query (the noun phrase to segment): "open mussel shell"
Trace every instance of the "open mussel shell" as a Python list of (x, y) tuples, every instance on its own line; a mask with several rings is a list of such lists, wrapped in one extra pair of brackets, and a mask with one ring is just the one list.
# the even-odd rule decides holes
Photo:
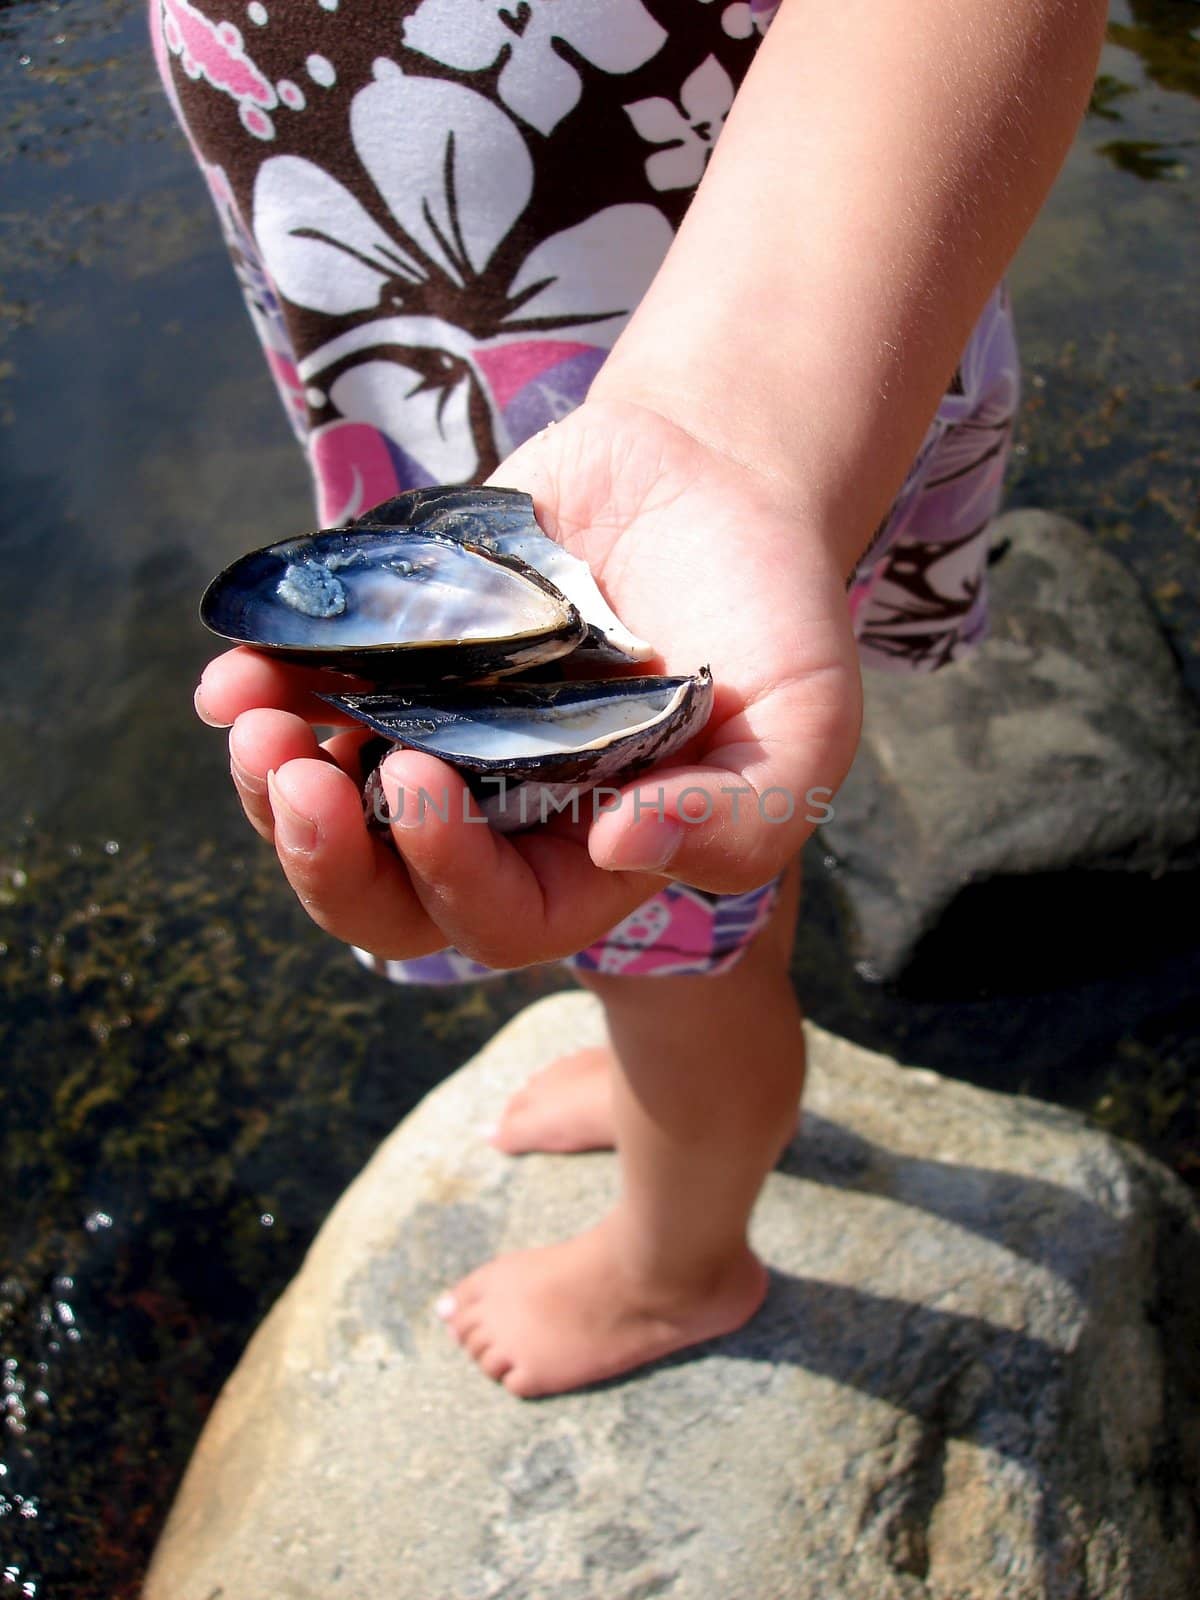
[(411, 528), (476, 545), (519, 560), (536, 570), (573, 603), (589, 627), (581, 650), (592, 659), (631, 662), (647, 660), (655, 654), (652, 646), (631, 633), (608, 606), (587, 565), (546, 535), (537, 523), (532, 497), (520, 491), (488, 486), (435, 486), (405, 492), (373, 508), (351, 526), (387, 529)]
[[(712, 706), (712, 680), (707, 668), (693, 676), (636, 677), (543, 684), (506, 683), (490, 689), (414, 694), (324, 694), (321, 698), (397, 746), (420, 751), (446, 761), (466, 778), (486, 817), (502, 832), (533, 825), (570, 806), (572, 798), (599, 786), (618, 786), (683, 747), (706, 723)], [(378, 786), (367, 782), (368, 809), (379, 807)]]
[(363, 676), (378, 684), (471, 682), (535, 667), (571, 652), (586, 638), (588, 627), (576, 608), (553, 583), (526, 562), (503, 551), (418, 527), (358, 525), (288, 540), (250, 553), (231, 564), (209, 585), (201, 604), (201, 621), (221, 637), (297, 662)]

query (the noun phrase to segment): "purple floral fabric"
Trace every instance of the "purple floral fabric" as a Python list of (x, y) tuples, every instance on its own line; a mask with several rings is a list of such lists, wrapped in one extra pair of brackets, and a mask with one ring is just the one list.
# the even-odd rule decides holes
[[(336, 525), (403, 489), (434, 483), (480, 481), (516, 446), (578, 405), (665, 254), (776, 4), (762, 0), (400, 0), (364, 6), (343, 0), (151, 0), (151, 32), (164, 83), (209, 185), (254, 325), (287, 412), (312, 468), (321, 526)], [(987, 523), (998, 501), (1017, 389), (1017, 361), (1006, 295), (998, 289), (972, 338), (905, 485), (851, 584), (850, 603), (866, 664), (925, 670), (948, 663), (983, 634)], [(679, 886), (666, 890), (573, 963), (585, 970), (635, 972), (715, 971), (732, 962), (771, 911), (776, 885), (739, 897), (713, 897)], [(485, 970), (449, 951), (421, 962), (382, 964), (392, 977), (445, 982)]]

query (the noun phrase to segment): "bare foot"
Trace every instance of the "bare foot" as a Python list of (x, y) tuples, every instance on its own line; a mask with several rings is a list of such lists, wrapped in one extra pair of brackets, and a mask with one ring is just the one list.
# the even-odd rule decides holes
[(614, 1147), (614, 1133), (610, 1075), (616, 1064), (609, 1047), (589, 1048), (559, 1058), (534, 1076), (510, 1097), (489, 1142), (511, 1155), (536, 1151), (562, 1153)]
[(511, 1393), (527, 1398), (571, 1390), (618, 1374), (740, 1327), (757, 1311), (766, 1295), (768, 1276), (759, 1259), (746, 1246), (702, 1283), (666, 1285), (636, 1279), (623, 1258), (620, 1224), (614, 1212), (594, 1228), (563, 1243), (501, 1256), (463, 1279), (436, 1307), (454, 1336), (490, 1378), (502, 1382)]
[[(617, 1064), (610, 1047), (593, 1047), (563, 1056), (536, 1073), (510, 1097), (495, 1128), (488, 1135), (489, 1142), (511, 1156), (532, 1152), (565, 1153), (614, 1148), (615, 1136), (611, 1096), (611, 1074)], [(798, 1135), (802, 1119), (798, 1117), (791, 1137)]]

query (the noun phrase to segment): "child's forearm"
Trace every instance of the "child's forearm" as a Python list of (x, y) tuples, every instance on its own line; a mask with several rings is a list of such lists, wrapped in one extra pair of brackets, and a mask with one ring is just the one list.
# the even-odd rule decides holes
[(651, 289), (596, 380), (591, 396), (645, 403), (768, 477), (783, 498), (827, 536), (847, 573), (902, 481), (974, 322), (1051, 187), (1087, 102), (1108, 8), (1099, 0), (807, 0), (784, 0), (738, 97), (693, 205)]

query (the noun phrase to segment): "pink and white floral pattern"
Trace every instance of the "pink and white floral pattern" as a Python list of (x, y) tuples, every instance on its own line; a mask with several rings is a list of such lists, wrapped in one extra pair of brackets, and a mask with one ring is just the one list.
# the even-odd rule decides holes
[(625, 105), (625, 110), (639, 136), (649, 143), (666, 146), (647, 158), (644, 169), (651, 186), (657, 190), (692, 188), (698, 183), (733, 102), (734, 86), (728, 74), (714, 56), (709, 56), (685, 79), (679, 91), (678, 104), (660, 95)]
[[(362, 167), (374, 186), (376, 204), (369, 206), (316, 163), (290, 154), (264, 159), (254, 187), (254, 229), (268, 273), (290, 303), (334, 318), (372, 314), (305, 355), (299, 370), (316, 410), (332, 405), (341, 420), (373, 426), (402, 456), (419, 482), (464, 481), (490, 470), (518, 441), (577, 404), (664, 255), (673, 233), (664, 215), (650, 204), (611, 206), (544, 239), (510, 269), (500, 264), (504, 244), (531, 200), (534, 162), (517, 127), (484, 96), (455, 83), (410, 76), (382, 58), (351, 104), (350, 136)], [(319, 428), (322, 464), (330, 463), (330, 440), (352, 436)], [(338, 488), (322, 507), (356, 511)]]
[(528, 0), (516, 5), (485, 0), (422, 0), (415, 13), (402, 24), (403, 44), (433, 60), (465, 72), (492, 68), (501, 63), (497, 84), (499, 97), (510, 113), (547, 135), (578, 105), (583, 90), (580, 72), (557, 47), (566, 44), (571, 52), (607, 74), (626, 74), (648, 62), (660, 49), (668, 36), (639, 0), (610, 0), (604, 5), (592, 0)]
[(247, 53), (241, 32), (230, 20), (216, 24), (189, 0), (163, 0), (163, 33), (168, 48), (179, 57), (187, 75), (194, 79), (202, 78), (212, 87), (230, 96), (236, 103), (243, 126), (256, 138), (267, 140), (274, 138), (274, 123), (268, 114), (279, 102), (278, 92)]

